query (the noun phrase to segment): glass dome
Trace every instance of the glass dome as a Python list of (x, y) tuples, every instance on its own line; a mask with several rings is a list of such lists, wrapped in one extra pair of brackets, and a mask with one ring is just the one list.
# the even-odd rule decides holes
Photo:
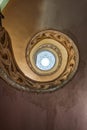
[(39, 68), (41, 70), (46, 71), (50, 70), (54, 67), (56, 60), (55, 55), (51, 52), (47, 50), (43, 50), (41, 51), (36, 54), (36, 58), (35, 61), (36, 59), (36, 64), (37, 68)]

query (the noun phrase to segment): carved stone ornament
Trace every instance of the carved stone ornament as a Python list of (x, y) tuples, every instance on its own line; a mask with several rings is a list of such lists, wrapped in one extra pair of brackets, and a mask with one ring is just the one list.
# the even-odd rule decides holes
[(27, 45), (25, 52), (25, 58), (28, 66), (32, 73), (33, 74), (29, 73), (27, 77), (26, 74), (24, 74), (20, 68), (21, 67), (17, 65), (14, 54), (10, 37), (7, 31), (1, 26), (0, 27), (0, 77), (3, 79), (8, 83), (15, 88), (22, 90), (30, 91), (35, 92), (47, 92), (55, 90), (61, 87), (71, 79), (74, 75), (78, 67), (79, 59), (78, 49), (77, 48), (73, 41), (66, 35), (58, 31), (52, 30), (48, 30), (42, 31), (38, 33), (31, 39)]

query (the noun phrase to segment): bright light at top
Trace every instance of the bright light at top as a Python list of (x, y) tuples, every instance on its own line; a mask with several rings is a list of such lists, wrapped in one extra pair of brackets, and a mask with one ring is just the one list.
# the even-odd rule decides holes
[(9, 1), (10, 0), (0, 0), (0, 10), (2, 11), (5, 7)]
[(0, 0), (0, 6), (2, 4), (3, 0)]
[(55, 57), (53, 53), (47, 50), (44, 50), (40, 51), (40, 52), (35, 55), (37, 55), (36, 58), (36, 65), (39, 69), (44, 71), (51, 70), (54, 66), (56, 61)]

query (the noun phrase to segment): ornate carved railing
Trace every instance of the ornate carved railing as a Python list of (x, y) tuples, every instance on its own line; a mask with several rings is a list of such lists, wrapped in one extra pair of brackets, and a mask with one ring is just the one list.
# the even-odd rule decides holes
[[(25, 51), (26, 55), (26, 60), (29, 67), (35, 75), (37, 75), (36, 79), (34, 79), (30, 78), (25, 75), (17, 64), (15, 60), (14, 54), (12, 46), (11, 39), (8, 33), (2, 25), (2, 18), (4, 18), (4, 17), (0, 12), (0, 76), (8, 83), (12, 86), (19, 89), (24, 90), (35, 92), (46, 92), (55, 90), (61, 87), (62, 86), (72, 78), (76, 71), (78, 66), (79, 58), (78, 50), (76, 46), (72, 40), (69, 37), (62, 33), (54, 30), (47, 30), (40, 32), (34, 36), (28, 44)], [(32, 56), (37, 55), (37, 51), (41, 51), (43, 50), (47, 50), (53, 53), (58, 60), (54, 66), (54, 68), (48, 71), (43, 71), (37, 68), (35, 61), (36, 59)], [(39, 81), (38, 79), (37, 77), (39, 77)]]

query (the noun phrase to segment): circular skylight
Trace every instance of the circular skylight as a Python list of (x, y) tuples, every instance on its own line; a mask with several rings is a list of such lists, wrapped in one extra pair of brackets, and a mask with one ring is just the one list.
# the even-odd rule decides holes
[(40, 51), (40, 52), (36, 54), (36, 64), (37, 68), (40, 68), (38, 69), (46, 71), (52, 69), (54, 66), (56, 61), (55, 57), (53, 53), (47, 50), (42, 50), (44, 51)]

